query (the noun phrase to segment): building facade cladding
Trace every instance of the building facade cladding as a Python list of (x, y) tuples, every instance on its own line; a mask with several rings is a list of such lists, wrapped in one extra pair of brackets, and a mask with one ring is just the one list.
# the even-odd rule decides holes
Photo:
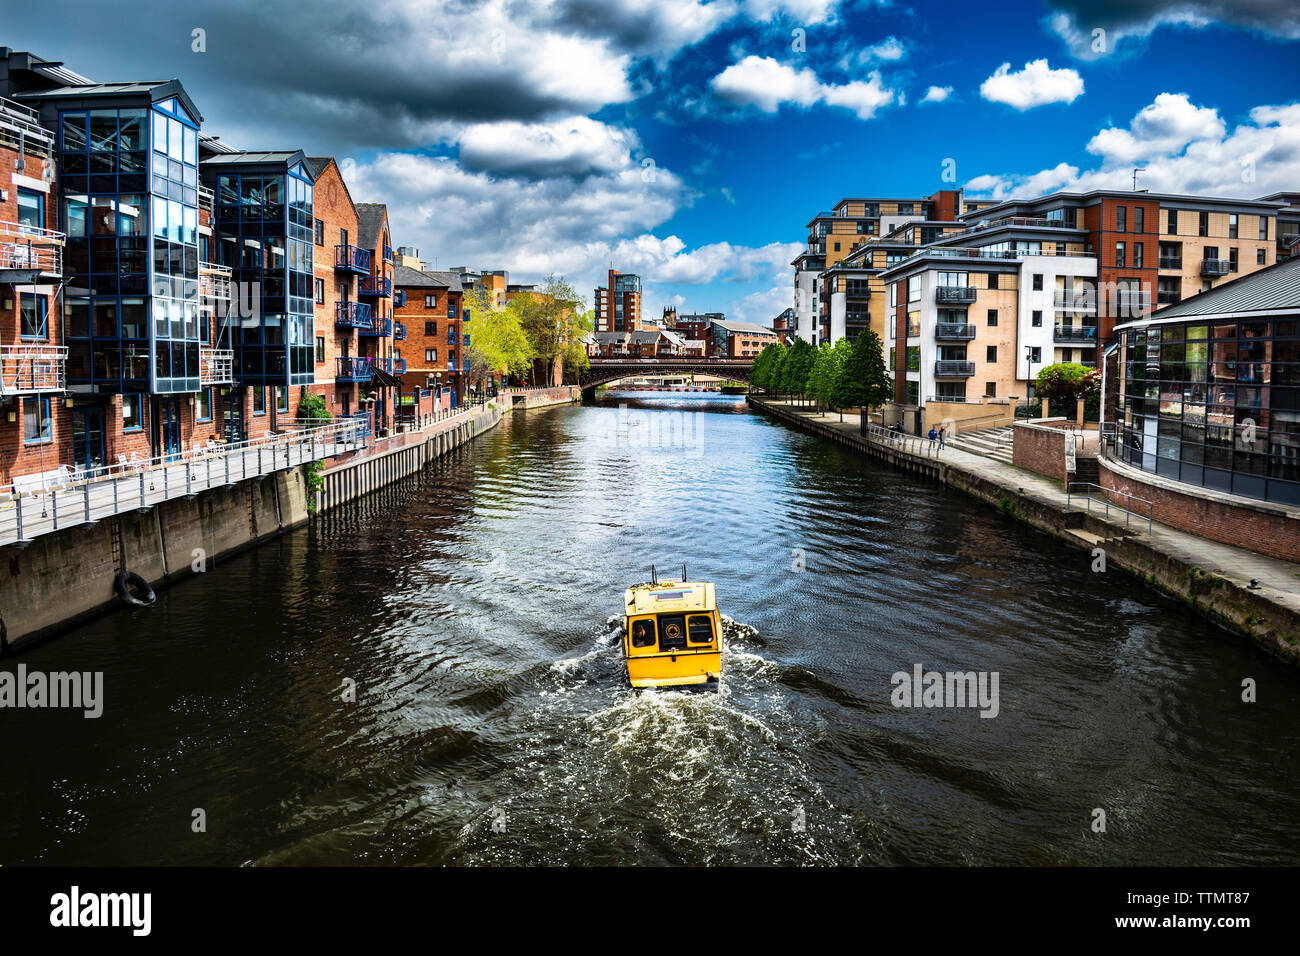
[(469, 370), (467, 365), (472, 329), (472, 309), (466, 307), (459, 274), (454, 272), (418, 271), (399, 267), (395, 272), (395, 285), (403, 294), (396, 310), (397, 318), (406, 328), (406, 361), (403, 383), (408, 388), (418, 387), (432, 390), (440, 407), (456, 406), (464, 401), (468, 387)]
[(314, 366), (315, 380), (312, 390), (322, 396), (335, 417), (349, 416), (364, 407), (360, 395), (365, 385), (357, 383), (352, 360), (362, 354), (360, 333), (354, 322), (358, 280), (354, 273), (335, 271), (335, 245), (354, 243), (358, 233), (356, 207), (333, 157), (312, 157), (308, 159), (315, 175), (313, 199), (313, 299), (315, 318)]

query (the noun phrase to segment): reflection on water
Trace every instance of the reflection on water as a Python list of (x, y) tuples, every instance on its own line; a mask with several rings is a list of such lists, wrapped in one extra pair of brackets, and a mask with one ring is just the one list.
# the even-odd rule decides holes
[[(1008, 522), (994, 511), (753, 415), (729, 395), (610, 393), (598, 405), (513, 414), (500, 427), (416, 477), (162, 593), (155, 608), (114, 614), (21, 656), (28, 668), (104, 670), (106, 706), (99, 721), (64, 712), (6, 711), (8, 771), (0, 784), (0, 863), (980, 863), (1296, 863), (1298, 685), (1293, 672), (1118, 574), (1092, 575), (1089, 556)], [(624, 683), (618, 645), (622, 588), (684, 561), (692, 577), (715, 581), (728, 629), (722, 688), (716, 693), (632, 692)], [(999, 671), (1000, 716), (990, 720), (969, 709), (893, 709), (890, 675), (920, 662), (926, 669)], [(1243, 677), (1259, 682), (1259, 704), (1239, 702)], [(1089, 831), (1094, 807), (1107, 810), (1107, 834)], [(189, 831), (193, 808), (206, 809), (208, 833)], [(339, 700), (347, 679), (357, 682), (356, 703)]]

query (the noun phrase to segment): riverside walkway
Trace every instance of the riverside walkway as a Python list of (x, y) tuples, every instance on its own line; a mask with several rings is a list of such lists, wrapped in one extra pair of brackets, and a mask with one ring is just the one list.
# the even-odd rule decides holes
[[(1242, 548), (1220, 543), (1152, 521), (1148, 532), (1146, 515), (1126, 529), (1122, 520), (1115, 526), (1116, 535), (1138, 540), (1183, 565), (1215, 575), (1270, 602), (1300, 618), (1300, 565)], [(905, 446), (893, 446), (903, 453), (942, 463), (945, 468), (957, 469), (1001, 487), (1006, 492), (1062, 513), (1084, 510), (1084, 500), (1078, 495), (1068, 495), (1062, 483), (1017, 466), (949, 446), (941, 450), (927, 438), (907, 436)], [(862, 439), (859, 414), (835, 411), (819, 413), (801, 403), (750, 397), (755, 406), (794, 415), (827, 430), (843, 433), (859, 442), (867, 441), (888, 445), (888, 430), (869, 424), (870, 436)], [(1077, 531), (1071, 533), (1079, 546), (1105, 546), (1102, 537)], [(1258, 582), (1258, 588), (1250, 589), (1252, 579)], [(1094, 503), (1093, 517), (1099, 517)]]

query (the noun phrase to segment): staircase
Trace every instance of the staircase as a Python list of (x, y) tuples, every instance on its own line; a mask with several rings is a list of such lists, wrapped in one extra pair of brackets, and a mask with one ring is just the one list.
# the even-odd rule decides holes
[(1009, 425), (968, 432), (959, 432), (946, 441), (947, 446), (969, 453), (980, 455), (1009, 464), (1012, 462), (1012, 444), (1013, 426)]

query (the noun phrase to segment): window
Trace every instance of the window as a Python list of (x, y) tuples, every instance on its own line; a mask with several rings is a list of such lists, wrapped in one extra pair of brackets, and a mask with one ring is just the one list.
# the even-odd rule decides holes
[(650, 647), (656, 644), (656, 631), (654, 619), (636, 620), (632, 626), (631, 642), (633, 647)]
[(1122, 205), (1117, 207), (1116, 212), (1116, 231), (1122, 233), (1127, 231), (1127, 207)]
[(324, 280), (321, 278), (314, 278), (315, 290), (315, 302), (318, 304), (324, 304), (325, 300), (325, 293)]
[(324, 245), (325, 239), (324, 222), (320, 219), (314, 219), (314, 244), (319, 245)]
[(18, 213), (18, 222), (20, 226), (33, 230), (40, 230), (44, 228), (44, 197), (42, 193), (20, 187), (17, 191)]
[(425, 336), (433, 336), (437, 334), (437, 321), (425, 321)]
[(1042, 326), (1042, 310), (1033, 310), (1031, 317), (1031, 325), (1036, 328)]
[(1065, 363), (1072, 363), (1074, 358), (1073, 349), (1063, 349), (1061, 352), (1061, 361)]
[(276, 408), (279, 413), (287, 413), (289, 409), (288, 396), (288, 390), (287, 386), (275, 386)]
[(996, 382), (986, 382), (984, 394), (989, 397), (996, 397)]
[(988, 289), (999, 289), (999, 273), (988, 273)]
[(21, 313), (21, 338), (39, 338), (43, 339), (48, 337), (47, 316), (47, 301), (45, 297), (30, 293), (20, 293)]
[(834, 251), (838, 251), (837, 252), (841, 250), (841, 246), (840, 242), (836, 242), (832, 245), (834, 245)]
[(449, 300), (447, 304), (447, 313), (448, 317), (454, 319), (457, 315), (457, 311), (456, 302)]
[(1144, 224), (1144, 207), (1138, 206), (1134, 208), (1134, 233), (1145, 233)]
[(994, 309), (987, 310), (987, 325), (990, 327), (994, 327), (998, 325), (998, 310)]
[(425, 308), (437, 308), (437, 294), (425, 294)]
[(1199, 212), (1198, 232), (1199, 236), (1208, 236), (1209, 232), (1209, 212)]
[(122, 398), (122, 428), (123, 432), (142, 429), (144, 425), (143, 414), (143, 396), (139, 394), (124, 394)]
[(325, 361), (325, 340), (323, 336), (316, 336), (315, 362), (322, 363)]
[(1229, 214), (1228, 233), (1228, 237), (1233, 239), (1238, 238), (1238, 231), (1239, 221), (1238, 214), (1233, 213)]
[(1229, 271), (1234, 273), (1238, 271), (1238, 249), (1234, 247), (1229, 249)]
[(1115, 247), (1115, 266), (1121, 268), (1126, 267), (1127, 263), (1126, 250), (1126, 244), (1123, 242), (1116, 242)]
[(1041, 347), (1031, 347), (1029, 351), (1029, 361), (1034, 364), (1041, 363)]
[(212, 407), (213, 397), (211, 388), (204, 388), (198, 393), (197, 408), (197, 421), (212, 421)]
[(253, 409), (254, 415), (264, 415), (266, 412), (266, 391), (264, 386), (261, 386), (252, 388), (253, 400)]
[(997, 346), (986, 346), (986, 362), (991, 363), (997, 363)]
[(1172, 235), (1178, 234), (1178, 211), (1175, 209), (1169, 209), (1167, 215), (1167, 232)]
[(339, 232), (340, 238), (339, 243), (345, 246), (349, 244), (349, 238), (348, 229), (340, 228)]
[(1257, 265), (1266, 265), (1266, 248), (1259, 248), (1257, 251)]
[(1133, 247), (1134, 258), (1133, 263), (1133, 268), (1142, 268), (1144, 257), (1144, 243), (1139, 242), (1135, 242)]
[(437, 359), (437, 349), (425, 349), (425, 359), (426, 363), (436, 363)]
[(1267, 241), (1268, 237), (1268, 217), (1264, 216), (1259, 217), (1259, 239), (1262, 241)]
[(24, 443), (34, 443), (47, 442), (51, 440), (50, 404), (48, 398), (31, 398), (22, 400), (23, 409)]
[(921, 295), (921, 276), (912, 276), (907, 279), (908, 285), (908, 302), (920, 301)]
[(1040, 291), (1044, 289), (1043, 274), (1034, 274), (1032, 281), (1032, 289), (1035, 291)]
[(688, 618), (687, 627), (689, 643), (704, 644), (711, 643), (713, 639), (713, 633), (711, 619), (708, 615), (693, 615)]

